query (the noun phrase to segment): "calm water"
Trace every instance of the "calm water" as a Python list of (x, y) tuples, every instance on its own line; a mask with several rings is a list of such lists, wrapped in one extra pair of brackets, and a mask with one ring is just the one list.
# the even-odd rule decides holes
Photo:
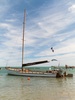
[(0, 100), (75, 100), (75, 76), (74, 74), (73, 78), (58, 78), (60, 79), (54, 78), (36, 78), (38, 77), (34, 78), (34, 77), (30, 78), (30, 80), (27, 80), (27, 77), (13, 76), (9, 76), (5, 74), (7, 73), (4, 73), (0, 72)]

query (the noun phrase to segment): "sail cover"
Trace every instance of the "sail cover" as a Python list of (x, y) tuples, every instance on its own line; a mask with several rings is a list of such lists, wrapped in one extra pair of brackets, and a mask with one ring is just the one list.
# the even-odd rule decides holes
[(22, 67), (25, 66), (38, 65), (36, 64), (48, 63), (48, 61), (46, 59), (45, 61), (41, 61), (35, 62), (30, 63), (22, 64)]

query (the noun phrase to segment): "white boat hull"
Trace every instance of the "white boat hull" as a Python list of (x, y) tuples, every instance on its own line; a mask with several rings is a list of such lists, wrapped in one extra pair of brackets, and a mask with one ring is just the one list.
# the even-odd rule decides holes
[(8, 75), (19, 76), (32, 77), (49, 77), (53, 78), (54, 77), (55, 78), (56, 77), (56, 73), (44, 73), (34, 72), (30, 72), (26, 73), (28, 72), (24, 73), (17, 71), (11, 70), (7, 70)]

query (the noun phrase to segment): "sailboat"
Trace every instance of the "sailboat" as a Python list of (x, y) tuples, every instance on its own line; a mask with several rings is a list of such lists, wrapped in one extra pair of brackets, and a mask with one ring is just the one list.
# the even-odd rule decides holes
[(24, 10), (24, 16), (23, 29), (23, 33), (22, 46), (22, 65), (21, 69), (10, 67), (6, 67), (6, 68), (8, 75), (20, 76), (33, 77), (61, 77), (62, 75), (62, 71), (60, 69), (54, 70), (48, 70), (44, 72), (40, 71), (34, 71), (28, 70), (25, 68), (23, 67), (28, 66), (35, 65), (44, 63), (48, 63), (49, 61), (48, 60), (40, 61), (35, 62), (27, 63), (24, 64), (24, 60), (23, 62), (24, 58), (24, 36), (25, 32), (24, 34), (25, 28), (25, 24), (26, 14), (26, 10)]

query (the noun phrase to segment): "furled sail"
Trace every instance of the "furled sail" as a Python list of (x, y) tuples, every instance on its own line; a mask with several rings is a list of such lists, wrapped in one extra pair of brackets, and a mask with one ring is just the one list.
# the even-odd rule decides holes
[(48, 63), (48, 61), (46, 60), (44, 61), (39, 61), (30, 63), (22, 64), (22, 66), (28, 66), (40, 64), (44, 63)]

